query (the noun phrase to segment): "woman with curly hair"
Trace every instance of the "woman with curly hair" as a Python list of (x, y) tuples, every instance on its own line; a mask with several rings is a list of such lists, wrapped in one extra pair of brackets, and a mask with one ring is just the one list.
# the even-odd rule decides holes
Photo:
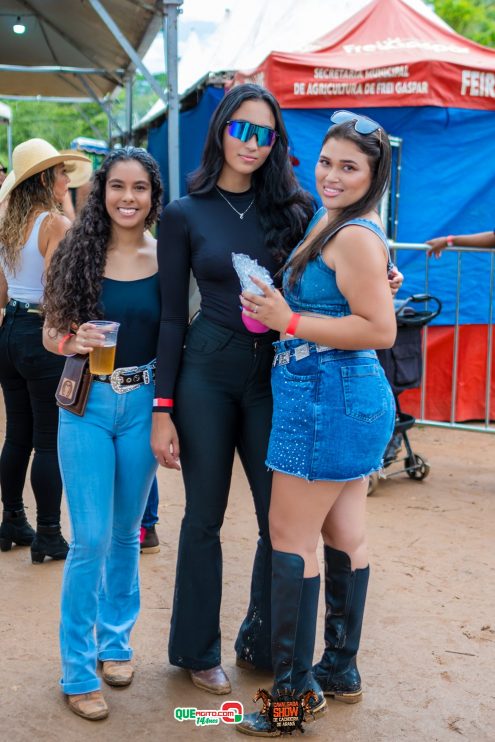
[(157, 163), (144, 149), (128, 147), (111, 152), (97, 172), (86, 204), (59, 248), (48, 272), (45, 296), (44, 347), (59, 355), (86, 354), (104, 344), (104, 337), (90, 320), (103, 319), (120, 322), (115, 362), (117, 375), (94, 376), (85, 412), (81, 418), (61, 408), (59, 431), (59, 457), (72, 527), (72, 539), (65, 567), (62, 589), (60, 639), (62, 662), (61, 687), (73, 712), (92, 721), (109, 715), (96, 671), (98, 661), (102, 662), (102, 677), (109, 685), (126, 686), (132, 681), (130, 634), (140, 608), (138, 568), (139, 554), (139, 527), (157, 464), (150, 447), (151, 415), (154, 392), (154, 361), (160, 321), (160, 300), (155, 241), (147, 230), (156, 219), (161, 200), (162, 190)]
[[(6, 412), (6, 435), (0, 459), (0, 482), (3, 506), (3, 518), (0, 527), (0, 550), (9, 551), (13, 545), (31, 545), (32, 562), (42, 562), (47, 555), (57, 560), (66, 558), (68, 546), (60, 531), (60, 510), (62, 487), (57, 458), (58, 409), (55, 402), (55, 393), (63, 363), (45, 350), (42, 343), (41, 301), (43, 290), (43, 275), (54, 251), (70, 224), (57, 207), (67, 192), (69, 182), (64, 163), (70, 160), (88, 160), (78, 153), (61, 155), (52, 145), (41, 139), (31, 139), (17, 146), (13, 153), (13, 169), (0, 188), (0, 206), (2, 213), (0, 225), (0, 306), (5, 307), (3, 324), (0, 330), (0, 382), (4, 396)], [(31, 483), (37, 507), (37, 527), (36, 534), (27, 521), (24, 509), (23, 491), (32, 449), (34, 453), (31, 469)]]

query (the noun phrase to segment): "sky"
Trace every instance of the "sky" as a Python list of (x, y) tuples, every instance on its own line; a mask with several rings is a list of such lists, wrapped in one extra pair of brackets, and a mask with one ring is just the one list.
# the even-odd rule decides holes
[[(179, 39), (184, 41), (190, 30), (196, 22), (205, 23), (211, 23), (216, 25), (221, 22), (225, 15), (226, 10), (234, 7), (240, 0), (184, 0), (181, 13), (178, 20)], [(164, 57), (164, 48), (161, 33), (155, 39), (143, 60), (145, 64), (152, 73), (162, 72), (165, 68)], [(272, 0), (272, 2), (282, 2), (285, 0)]]

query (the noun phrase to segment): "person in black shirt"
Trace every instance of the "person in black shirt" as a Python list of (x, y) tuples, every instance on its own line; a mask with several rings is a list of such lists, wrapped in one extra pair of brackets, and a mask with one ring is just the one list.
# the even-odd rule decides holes
[[(288, 156), (288, 138), (278, 105), (270, 93), (254, 84), (237, 86), (225, 96), (213, 116), (207, 136), (201, 165), (190, 181), (190, 194), (167, 205), (160, 220), (158, 254), (162, 304), (162, 317), (157, 358), (156, 395), (153, 418), (152, 448), (160, 464), (182, 470), (186, 492), (186, 509), (181, 529), (169, 649), (170, 663), (190, 670), (194, 684), (213, 693), (228, 693), (231, 685), (221, 666), (219, 613), (221, 596), (222, 562), (219, 534), (228, 500), (234, 454), (237, 449), (252, 491), (259, 528), (259, 540), (254, 562), (249, 609), (236, 641), (237, 661), (239, 665), (271, 669), (270, 618), (271, 548), (268, 531), (268, 512), (272, 477), (264, 463), (271, 423), (272, 407), (270, 376), (275, 333), (251, 334), (241, 320), (239, 280), (232, 265), (232, 252), (248, 254), (275, 275), (282, 266), (289, 246), (300, 240), (315, 208), (312, 198), (298, 186)], [(188, 291), (191, 268), (201, 292), (201, 312), (188, 329)]]
[[(272, 477), (265, 464), (272, 414), (270, 374), (276, 332), (251, 334), (242, 321), (240, 306), (240, 284), (232, 263), (232, 252), (247, 254), (274, 275), (275, 282), (292, 246), (300, 241), (315, 210), (314, 200), (297, 183), (289, 159), (287, 134), (278, 104), (267, 90), (251, 83), (233, 88), (220, 103), (211, 120), (200, 167), (190, 180), (189, 195), (167, 205), (161, 217), (158, 244), (158, 256), (162, 304), (162, 316), (157, 357), (156, 397), (153, 410), (152, 447), (160, 465), (182, 470), (186, 493), (186, 506), (181, 528), (169, 646), (170, 663), (188, 669), (195, 685), (217, 694), (230, 692), (230, 682), (221, 666), (220, 615), (222, 560), (219, 534), (227, 505), (234, 455), (237, 449), (252, 491), (259, 528), (259, 539), (254, 561), (249, 605), (235, 644), (238, 667), (271, 670), (271, 547), (267, 525)], [(202, 310), (187, 331), (189, 286), (191, 269), (199, 284)], [(403, 277), (396, 272), (390, 283), (393, 293), (399, 288)]]
[(129, 147), (112, 151), (94, 177), (91, 193), (76, 222), (58, 248), (46, 279), (44, 345), (58, 355), (87, 354), (106, 340), (91, 319), (119, 321), (114, 374), (94, 375), (84, 416), (80, 417), (65, 409), (60, 410), (59, 437), (60, 466), (72, 525), (72, 538), (62, 585), (60, 638), (62, 661), (62, 677), (60, 684), (71, 711), (87, 719), (103, 719), (109, 711), (101, 692), (101, 679), (96, 675), (97, 661), (102, 662), (102, 677), (108, 685), (127, 686), (132, 680), (130, 634), (139, 613), (139, 527), (157, 465), (150, 444), (154, 360), (160, 323), (160, 296), (155, 241), (147, 230), (156, 219), (162, 194), (158, 165), (144, 149)]

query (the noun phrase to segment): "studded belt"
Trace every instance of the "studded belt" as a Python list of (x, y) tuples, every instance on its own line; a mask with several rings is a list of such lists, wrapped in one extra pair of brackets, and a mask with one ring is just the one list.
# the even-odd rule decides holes
[(35, 313), (40, 314), (42, 308), (40, 304), (26, 302), (16, 299), (11, 298), (8, 302), (7, 306), (20, 309), (24, 309), (29, 313)]
[(297, 361), (298, 361), (309, 356), (311, 352), (319, 353), (334, 349), (328, 346), (323, 345), (311, 342), (307, 342), (285, 351), (281, 351), (275, 354), (272, 366), (274, 367), (278, 365), (287, 365), (293, 357)]
[(156, 361), (154, 361), (145, 367), (124, 367), (115, 369), (112, 374), (104, 375), (94, 375), (93, 380), (108, 383), (117, 394), (124, 394), (136, 389), (143, 384), (146, 385), (153, 383), (155, 376)]

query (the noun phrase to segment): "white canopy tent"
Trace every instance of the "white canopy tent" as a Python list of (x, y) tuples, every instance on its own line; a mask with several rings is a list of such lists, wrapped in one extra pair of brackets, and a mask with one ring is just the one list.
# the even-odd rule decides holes
[[(224, 19), (210, 36), (201, 39), (194, 32), (179, 48), (178, 85), (179, 93), (184, 97), (199, 84), (203, 84), (206, 75), (255, 68), (273, 50), (284, 52), (309, 51), (319, 35), (318, 28), (322, 34), (337, 26), (368, 4), (371, 0), (270, 0), (252, 0), (248, 3), (243, 0), (225, 0), (226, 8)], [(443, 27), (448, 27), (423, 0), (404, 0), (412, 7)], [(160, 98), (135, 127), (140, 129), (164, 113), (167, 106)]]
[[(110, 121), (126, 139), (131, 136), (132, 107), (132, 81), (136, 68), (142, 73), (160, 100), (169, 106), (171, 121), (176, 117), (178, 130), (177, 78), (177, 17), (182, 0), (2, 0), (0, 7), (0, 99), (35, 99), (73, 102), (94, 101), (105, 111)], [(142, 58), (162, 26), (166, 38), (168, 90), (164, 91), (142, 62)], [(120, 86), (126, 89), (126, 124), (124, 132), (112, 117), (109, 104), (111, 96)], [(178, 145), (172, 144), (179, 139), (174, 129), (171, 133), (172, 158), (177, 157), (177, 167), (170, 171), (178, 170)], [(24, 26), (24, 32), (14, 31), (14, 25)]]

